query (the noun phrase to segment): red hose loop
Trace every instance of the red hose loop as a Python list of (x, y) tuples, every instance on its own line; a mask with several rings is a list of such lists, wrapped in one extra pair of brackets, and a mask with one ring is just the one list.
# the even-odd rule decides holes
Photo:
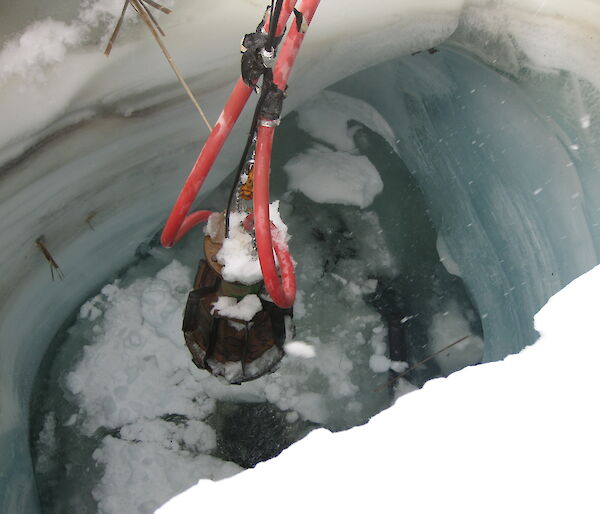
[(174, 243), (178, 242), (185, 234), (195, 226), (201, 223), (206, 222), (213, 213), (212, 211), (200, 210), (201, 211), (196, 211), (186, 217), (180, 227), (174, 239)]
[[(270, 164), (274, 130), (273, 126), (260, 125), (258, 129), (255, 162), (254, 208), (256, 238), (258, 254), (266, 289), (275, 303), (282, 308), (290, 308), (294, 302), (296, 290), (293, 260), (285, 243), (269, 218), (269, 184)], [(209, 172), (248, 99), (252, 89), (239, 79), (193, 167), (175, 204), (161, 235), (161, 243), (166, 247), (170, 247), (195, 225), (207, 219), (210, 211), (198, 211), (188, 215), (190, 209)], [(285, 90), (289, 76), (305, 34), (297, 24), (293, 23), (288, 36), (285, 41), (274, 70), (273, 80), (280, 90)], [(302, 14), (305, 28), (309, 25), (320, 0), (304, 0), (299, 10)], [(286, 0), (283, 5), (276, 33), (281, 35), (297, 0)], [(274, 249), (281, 268), (281, 279), (279, 278), (273, 255)]]
[[(269, 215), (269, 180), (271, 153), (274, 131), (273, 127), (259, 126), (256, 146), (254, 174), (254, 209), (255, 233), (258, 255), (266, 288), (274, 303), (281, 308), (288, 308), (293, 306), (296, 293), (296, 285), (293, 261), (285, 243), (281, 238), (278, 230), (273, 231)], [(280, 280), (273, 256), (273, 249), (275, 249), (281, 270), (281, 278)]]
[[(187, 216), (196, 197), (239, 116), (250, 96), (252, 89), (239, 78), (217, 122), (208, 137), (178, 197), (161, 234), (161, 244), (165, 247), (172, 247), (191, 227), (200, 222), (194, 214)], [(283, 4), (276, 32), (278, 36), (282, 34), (297, 0), (286, 0)], [(264, 30), (268, 31), (269, 20), (267, 19)]]

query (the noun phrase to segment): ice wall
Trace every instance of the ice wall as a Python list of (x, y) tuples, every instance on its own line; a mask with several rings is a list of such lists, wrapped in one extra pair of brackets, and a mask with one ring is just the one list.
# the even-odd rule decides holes
[(400, 153), (428, 198), (431, 216), (453, 260), (459, 264), (459, 272), (472, 294), (480, 312), (486, 336), (486, 360), (495, 360), (517, 351), (535, 340), (532, 318), (550, 296), (596, 263), (600, 240), (598, 188), (586, 185), (598, 182), (599, 172), (593, 133), (581, 121), (581, 113), (560, 109), (580, 93), (572, 88), (577, 79), (564, 72), (563, 81), (545, 78), (555, 89), (533, 88), (531, 84), (541, 79), (539, 73), (532, 69), (512, 80), (446, 47), (433, 54), (422, 53), (378, 66), (337, 84), (333, 88), (365, 99), (381, 112), (395, 132)]
[[(335, 81), (388, 59), (406, 56), (398, 65), (385, 65), (377, 75), (368, 75), (374, 91), (352, 91), (370, 100), (397, 132), (399, 149), (424, 189), (447, 245), (487, 319), (485, 339), (494, 342), (487, 355), (494, 356), (514, 350), (531, 335), (530, 315), (556, 288), (596, 263), (599, 179), (596, 154), (599, 76), (597, 37), (600, 20), (597, 2), (527, 1), (484, 2), (434, 1), (407, 3), (385, 0), (367, 8), (348, 9), (343, 0), (327, 0), (315, 20), (292, 82), (288, 109)], [(157, 228), (167, 212), (206, 132), (179, 90), (157, 48), (140, 26), (129, 22), (109, 61), (101, 55), (101, 43), (121, 2), (105, 0), (100, 2), (64, 2), (54, 21), (34, 2), (23, 2), (2, 17), (0, 68), (2, 126), (0, 130), (0, 291), (0, 511), (5, 512), (37, 512), (28, 447), (28, 403), (33, 379), (49, 340), (69, 313), (87, 296), (133, 257), (137, 245)], [(246, 0), (233, 3), (178, 1), (171, 19), (161, 19), (172, 52), (211, 117), (215, 119), (237, 73), (239, 35), (251, 30), (263, 11), (262, 2)], [(233, 137), (207, 186), (212, 187), (231, 169), (245, 132), (241, 129)], [(499, 75), (450, 50), (408, 58), (410, 53), (438, 45), (451, 36), (452, 45), (501, 70)], [(51, 283), (48, 267), (33, 243), (41, 234), (66, 276), (64, 281)], [(506, 93), (509, 106), (499, 103)]]

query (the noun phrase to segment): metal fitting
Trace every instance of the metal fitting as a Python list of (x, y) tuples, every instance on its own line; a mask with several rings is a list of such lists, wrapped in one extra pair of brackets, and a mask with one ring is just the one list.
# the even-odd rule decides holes
[(264, 127), (275, 127), (279, 126), (280, 122), (280, 119), (268, 120), (270, 119), (259, 119), (259, 124)]
[(275, 54), (274, 50), (269, 51), (265, 48), (260, 49), (260, 56), (261, 54), (263, 64), (265, 68), (273, 68), (275, 64)]

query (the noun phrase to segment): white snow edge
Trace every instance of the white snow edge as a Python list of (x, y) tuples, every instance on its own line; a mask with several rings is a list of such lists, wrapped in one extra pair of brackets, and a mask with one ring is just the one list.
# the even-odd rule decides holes
[[(600, 265), (553, 296), (535, 317), (535, 327), (542, 335), (535, 344), (502, 361), (467, 368), (446, 378), (430, 381), (423, 389), (401, 397), (393, 407), (372, 418), (368, 424), (335, 434), (323, 429), (316, 430), (272, 460), (260, 464), (255, 468), (219, 482), (203, 480), (159, 509), (158, 514), (183, 514), (195, 512), (201, 503), (205, 509), (219, 509), (226, 497), (228, 511), (276, 513), (285, 505), (286, 512), (310, 512), (318, 505), (319, 512), (376, 512), (390, 509), (414, 512), (579, 512), (599, 512), (600, 500), (596, 494), (597, 464), (600, 460), (600, 421), (595, 408), (600, 381), (596, 368), (600, 358), (597, 307), (600, 303)], [(263, 490), (269, 483), (269, 493), (257, 503), (247, 503), (248, 496)], [(567, 359), (568, 355), (581, 357), (576, 361)]]

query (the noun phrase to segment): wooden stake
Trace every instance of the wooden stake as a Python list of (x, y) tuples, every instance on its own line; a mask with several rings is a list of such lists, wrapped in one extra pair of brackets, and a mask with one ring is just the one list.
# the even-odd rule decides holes
[(129, 0), (125, 0), (123, 8), (121, 14), (110, 38), (104, 53), (105, 56), (109, 56), (110, 52), (119, 32), (122, 25), (127, 8), (129, 4)]
[(93, 227), (92, 221), (96, 216), (98, 214), (96, 211), (92, 211), (86, 216), (85, 221), (85, 223), (89, 226), (91, 230), (95, 230), (94, 225)]
[(182, 86), (206, 125), (209, 131), (212, 131), (212, 127), (206, 115), (194, 96), (167, 49), (161, 37), (165, 35), (163, 31), (150, 11), (144, 4), (147, 4), (167, 14), (172, 10), (162, 6), (153, 0), (125, 0), (123, 9), (106, 48), (104, 54), (108, 56), (110, 52), (122, 25), (126, 9), (130, 3), (148, 27), (158, 44)]
[(40, 236), (35, 242), (37, 246), (40, 250), (49, 264), (50, 268), (52, 281), (54, 281), (54, 271), (60, 280), (64, 280), (64, 275), (62, 271), (50, 253), (45, 244), (43, 236)]

